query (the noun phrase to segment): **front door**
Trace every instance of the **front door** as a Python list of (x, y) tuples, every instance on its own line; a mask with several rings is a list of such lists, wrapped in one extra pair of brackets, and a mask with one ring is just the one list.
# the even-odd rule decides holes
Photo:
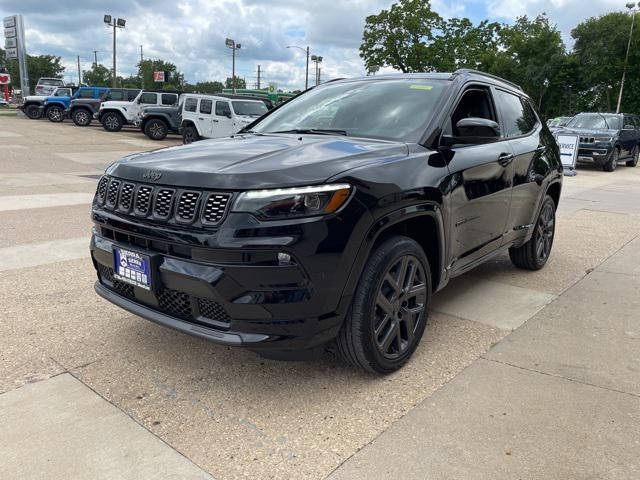
[[(451, 177), (450, 201), (451, 205), (451, 250), (449, 264), (454, 274), (472, 266), (475, 261), (496, 249), (501, 245), (510, 210), (513, 151), (508, 141), (501, 138), (494, 142), (482, 145), (455, 145), (451, 148), (449, 166)], [(459, 100), (444, 129), (445, 133), (451, 132), (454, 137), (458, 136), (456, 129), (457, 122), (464, 118), (483, 118), (499, 122), (491, 89), (486, 86), (478, 86), (474, 85), (466, 90)]]
[(233, 121), (231, 117), (231, 108), (228, 101), (219, 101), (216, 102), (214, 121), (213, 137), (216, 138), (230, 136), (233, 132)]

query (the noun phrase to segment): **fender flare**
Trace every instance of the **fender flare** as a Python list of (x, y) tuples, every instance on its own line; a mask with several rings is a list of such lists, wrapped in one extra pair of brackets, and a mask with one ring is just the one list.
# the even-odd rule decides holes
[(183, 120), (180, 126), (180, 130), (183, 131), (186, 127), (191, 126), (193, 126), (196, 130), (199, 136), (203, 136), (202, 135), (196, 123), (191, 120), (187, 119), (188, 120)]

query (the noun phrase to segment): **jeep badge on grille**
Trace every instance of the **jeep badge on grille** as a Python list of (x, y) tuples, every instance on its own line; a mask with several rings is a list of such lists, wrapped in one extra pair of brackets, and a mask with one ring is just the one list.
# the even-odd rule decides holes
[(162, 177), (162, 173), (160, 172), (155, 171), (151, 170), (147, 170), (142, 176), (146, 179), (153, 181), (157, 181)]

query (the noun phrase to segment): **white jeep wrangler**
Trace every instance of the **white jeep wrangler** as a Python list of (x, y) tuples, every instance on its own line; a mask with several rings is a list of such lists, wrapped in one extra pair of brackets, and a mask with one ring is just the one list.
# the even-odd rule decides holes
[(174, 92), (154, 91), (142, 91), (131, 101), (107, 101), (102, 103), (99, 110), (95, 116), (101, 123), (104, 129), (110, 132), (119, 132), (125, 124), (134, 124), (138, 116), (139, 111), (144, 107), (165, 105), (166, 106), (178, 104), (179, 94)]
[(182, 119), (180, 129), (183, 139), (183, 143), (187, 144), (205, 138), (216, 138), (228, 136), (237, 132), (267, 112), (267, 106), (261, 100), (229, 98), (214, 95), (192, 94), (185, 94), (181, 100), (181, 115)]

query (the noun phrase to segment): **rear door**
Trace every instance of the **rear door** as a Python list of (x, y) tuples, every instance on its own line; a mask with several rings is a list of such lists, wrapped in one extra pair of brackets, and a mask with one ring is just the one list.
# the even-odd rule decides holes
[(229, 101), (217, 100), (216, 102), (214, 120), (213, 119), (214, 126), (212, 134), (212, 138), (216, 138), (230, 136), (233, 132), (233, 123), (230, 103)]
[(621, 156), (625, 157), (631, 155), (634, 148), (637, 143), (637, 132), (635, 123), (630, 115), (624, 115), (622, 118), (623, 122), (622, 129), (620, 137), (622, 147)]
[[(511, 180), (513, 176), (513, 153), (510, 145), (506, 138), (499, 137), (495, 142), (482, 145), (455, 145), (451, 147), (451, 159), (448, 166), (452, 177), (451, 204), (451, 254), (450, 263), (453, 275), (472, 267), (482, 257), (495, 250), (501, 245), (505, 227), (508, 219), (511, 196)], [(482, 118), (499, 122), (499, 118), (493, 97), (493, 92), (489, 86), (475, 84), (467, 87), (458, 99), (443, 130), (446, 135), (458, 136), (456, 126), (457, 122), (465, 118)]]
[(533, 108), (527, 99), (512, 92), (495, 88), (495, 97), (502, 118), (503, 132), (508, 139), (514, 154), (511, 182), (513, 186), (509, 216), (505, 230), (504, 243), (508, 242), (527, 233), (530, 225), (533, 221), (541, 194), (542, 185), (536, 172), (548, 170), (545, 165), (537, 165), (541, 162), (545, 163), (546, 146), (540, 134), (542, 126)]
[(214, 130), (213, 100), (210, 99), (201, 98), (199, 102), (198, 109), (198, 123), (200, 128), (201, 136), (207, 137), (211, 138)]

